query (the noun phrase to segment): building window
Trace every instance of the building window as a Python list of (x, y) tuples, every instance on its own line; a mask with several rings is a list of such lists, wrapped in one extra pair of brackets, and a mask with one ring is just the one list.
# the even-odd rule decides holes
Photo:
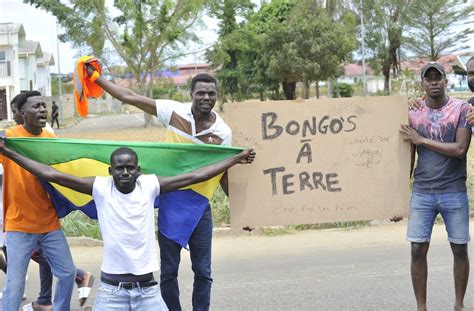
[(6, 52), (4, 51), (0, 51), (0, 61), (6, 61)]

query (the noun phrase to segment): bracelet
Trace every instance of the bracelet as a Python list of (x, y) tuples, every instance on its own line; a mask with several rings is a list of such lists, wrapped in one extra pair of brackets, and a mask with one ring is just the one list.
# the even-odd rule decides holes
[(91, 82), (95, 82), (100, 76), (100, 73), (98, 71), (94, 71), (92, 75), (91, 75), (89, 79), (90, 79)]

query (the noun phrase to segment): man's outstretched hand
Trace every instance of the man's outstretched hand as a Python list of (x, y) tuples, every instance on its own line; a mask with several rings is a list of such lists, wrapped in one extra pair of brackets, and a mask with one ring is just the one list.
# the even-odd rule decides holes
[(414, 111), (421, 109), (422, 105), (422, 100), (418, 98), (417, 99), (413, 99), (409, 100), (408, 104), (409, 110), (416, 110)]
[(412, 128), (408, 125), (401, 125), (399, 132), (405, 135), (404, 141), (410, 141), (412, 144), (417, 145), (421, 144), (424, 138), (414, 129)]
[(250, 148), (241, 152), (240, 156), (240, 160), (239, 163), (242, 164), (248, 164), (253, 162), (256, 156), (256, 151), (255, 153), (254, 148)]

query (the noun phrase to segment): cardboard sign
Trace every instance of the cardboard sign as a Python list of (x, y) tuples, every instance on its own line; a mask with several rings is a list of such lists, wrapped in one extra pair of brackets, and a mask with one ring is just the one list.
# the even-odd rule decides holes
[(229, 171), (229, 187), (231, 207), (231, 225), (236, 228), (248, 225), (263, 226), (351, 221), (389, 218), (397, 213), (406, 216), (408, 212), (409, 198), (410, 145), (399, 132), (400, 125), (408, 123), (407, 98), (399, 96), (296, 101), (250, 102), (228, 104), (225, 108), (225, 118), (233, 132), (233, 146), (255, 147), (257, 154), (255, 162), (251, 165), (237, 165)]

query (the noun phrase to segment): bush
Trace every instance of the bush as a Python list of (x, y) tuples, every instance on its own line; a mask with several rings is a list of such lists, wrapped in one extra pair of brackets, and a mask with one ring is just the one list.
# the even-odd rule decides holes
[(352, 96), (354, 92), (353, 86), (347, 83), (339, 83), (335, 85), (334, 86), (334, 91), (333, 89), (334, 97), (352, 97)]
[(169, 98), (174, 94), (177, 92), (177, 88), (173, 83), (171, 79), (167, 79), (161, 78), (163, 79), (158, 79), (153, 86), (152, 91), (152, 97), (154, 98), (165, 99)]
[(98, 221), (91, 219), (80, 211), (74, 211), (67, 216), (61, 219), (61, 224), (66, 236), (71, 237), (78, 237), (83, 236), (101, 240), (102, 238), (100, 230)]
[(219, 186), (213, 197), (211, 201), (212, 214), (213, 218), (213, 222), (217, 227), (221, 226), (225, 226), (230, 224), (230, 213), (229, 202), (228, 198), (220, 186)]

